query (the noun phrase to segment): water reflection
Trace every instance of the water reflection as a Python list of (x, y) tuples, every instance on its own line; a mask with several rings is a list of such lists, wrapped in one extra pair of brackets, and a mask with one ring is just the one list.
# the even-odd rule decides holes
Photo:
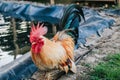
[[(11, 25), (11, 17), (7, 17), (0, 14), (0, 48), (5, 51), (14, 50), (15, 48), (13, 42), (13, 27)], [(19, 47), (19, 48), (23, 48), (23, 47), (31, 45), (29, 43), (29, 38), (28, 37), (30, 29), (30, 23), (28, 22), (17, 19), (15, 19), (16, 23), (17, 37), (17, 43)]]

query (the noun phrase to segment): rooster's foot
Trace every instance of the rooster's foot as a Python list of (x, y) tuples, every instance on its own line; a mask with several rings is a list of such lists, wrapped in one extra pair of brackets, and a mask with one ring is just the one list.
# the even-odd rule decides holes
[(45, 80), (53, 80), (52, 76), (50, 72), (45, 72)]

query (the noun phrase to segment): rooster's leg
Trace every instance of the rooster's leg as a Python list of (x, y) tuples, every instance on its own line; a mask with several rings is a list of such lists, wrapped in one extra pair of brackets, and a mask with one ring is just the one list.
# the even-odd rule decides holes
[(45, 80), (52, 80), (52, 76), (51, 76), (50, 72), (46, 71), (45, 74)]

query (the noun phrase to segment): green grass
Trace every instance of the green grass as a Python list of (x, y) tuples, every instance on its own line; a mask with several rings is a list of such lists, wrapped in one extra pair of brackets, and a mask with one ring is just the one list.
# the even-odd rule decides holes
[(93, 67), (93, 72), (90, 72), (90, 80), (120, 80), (120, 54), (116, 54), (112, 55), (109, 55), (106, 59), (105, 57), (105, 62), (102, 62), (98, 64), (94, 69)]

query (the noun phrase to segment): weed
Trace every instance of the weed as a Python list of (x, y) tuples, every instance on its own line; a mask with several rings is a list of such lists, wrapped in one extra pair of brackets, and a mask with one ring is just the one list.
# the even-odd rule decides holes
[(106, 57), (106, 61), (104, 62), (99, 63), (95, 68), (94, 67), (92, 72), (90, 72), (90, 80), (120, 80), (120, 54), (113, 54), (115, 55), (110, 55)]

